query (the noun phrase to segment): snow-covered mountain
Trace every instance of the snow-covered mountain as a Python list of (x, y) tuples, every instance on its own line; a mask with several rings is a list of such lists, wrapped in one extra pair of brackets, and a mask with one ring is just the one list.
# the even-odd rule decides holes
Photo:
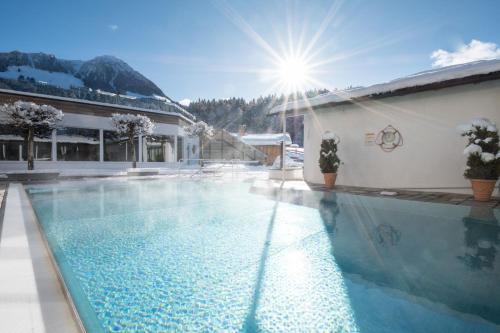
[(162, 99), (166, 97), (162, 90), (151, 81), (135, 70), (122, 60), (112, 56), (100, 56), (87, 61), (58, 59), (53, 55), (42, 53), (25, 53), (17, 51), (0, 53), (0, 78), (13, 79), (33, 79), (38, 83), (50, 85), (66, 89), (73, 87), (78, 88), (84, 87), (105, 93), (111, 93), (136, 97), (149, 97)]

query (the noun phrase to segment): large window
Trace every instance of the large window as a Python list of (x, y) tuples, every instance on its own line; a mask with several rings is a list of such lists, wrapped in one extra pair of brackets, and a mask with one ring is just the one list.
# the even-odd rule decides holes
[(174, 137), (170, 136), (154, 135), (143, 138), (143, 161), (152, 162), (174, 162)]
[(62, 161), (99, 161), (99, 146), (100, 142), (99, 137), (99, 130), (93, 129), (71, 128), (62, 128), (57, 130), (57, 160)]
[[(0, 125), (0, 160), (7, 160), (16, 161), (27, 160), (27, 145), (21, 136), (12, 134), (10, 127), (5, 125)], [(35, 160), (51, 160), (51, 153), (52, 147), (51, 138), (34, 138), (34, 156)]]
[[(42, 138), (44, 139), (34, 138), (34, 159), (44, 161), (50, 161), (52, 153), (52, 138)], [(27, 144), (23, 142), (22, 148), (22, 156), (23, 160), (27, 161)]]
[[(104, 131), (104, 161), (133, 161), (132, 150), (128, 141), (128, 138), (124, 137), (120, 137), (116, 132), (112, 131)], [(136, 151), (136, 157), (139, 153), (138, 148), (138, 139), (134, 139)]]
[(177, 138), (177, 161), (179, 161), (183, 159), (183, 146), (184, 141), (183, 137), (179, 136)]
[(12, 136), (4, 135), (0, 135), (0, 149), (1, 147), (0, 156), (0, 160), (6, 160), (17, 161), (21, 160), (22, 144), (21, 138)]

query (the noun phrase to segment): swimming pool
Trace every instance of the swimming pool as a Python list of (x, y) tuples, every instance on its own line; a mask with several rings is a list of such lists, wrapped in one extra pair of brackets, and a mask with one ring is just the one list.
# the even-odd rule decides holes
[(193, 332), (500, 332), (500, 231), (498, 210), (309, 191), (270, 191), (241, 182), (152, 179), (148, 180), (107, 180), (96, 182), (72, 182), (27, 187), (31, 202), (81, 318), (88, 332), (163, 332), (168, 331)]

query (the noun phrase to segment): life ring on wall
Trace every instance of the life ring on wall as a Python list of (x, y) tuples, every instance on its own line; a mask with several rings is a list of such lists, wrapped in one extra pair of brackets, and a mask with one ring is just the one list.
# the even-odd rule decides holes
[(389, 125), (379, 132), (375, 141), (377, 145), (379, 145), (383, 151), (387, 152), (391, 152), (396, 148), (403, 145), (403, 138), (400, 132), (395, 128), (391, 125)]

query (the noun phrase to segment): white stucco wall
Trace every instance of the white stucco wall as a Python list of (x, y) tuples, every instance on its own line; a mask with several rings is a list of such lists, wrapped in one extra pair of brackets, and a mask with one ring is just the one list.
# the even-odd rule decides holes
[[(389, 188), (425, 188), (461, 192), (470, 186), (463, 176), (466, 159), (462, 152), (465, 146), (465, 140), (456, 131), (457, 125), (465, 123), (475, 117), (486, 117), (500, 125), (500, 80), (492, 81), (400, 96), (365, 102), (355, 105), (345, 105), (309, 111), (305, 116), (304, 133), (305, 162), (304, 175), (306, 180), (315, 183), (323, 183), (323, 177), (318, 166), (319, 152), (322, 134), (327, 130), (335, 131), (340, 137), (339, 155), (344, 164), (340, 167), (336, 184), (358, 186)], [(365, 145), (365, 133), (377, 133), (390, 124), (400, 131), (404, 140), (404, 145), (391, 152), (384, 152), (378, 145)]]

